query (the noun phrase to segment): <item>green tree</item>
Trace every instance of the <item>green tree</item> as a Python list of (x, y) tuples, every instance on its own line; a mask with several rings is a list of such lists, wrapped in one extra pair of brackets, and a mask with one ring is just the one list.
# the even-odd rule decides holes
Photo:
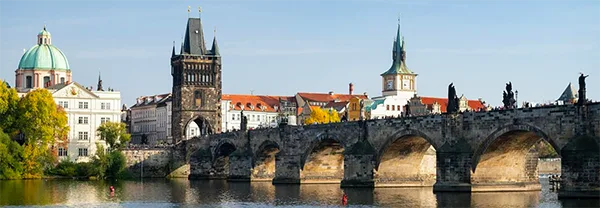
[(311, 113), (310, 117), (306, 119), (304, 123), (307, 124), (316, 124), (314, 123), (320, 124), (325, 123), (340, 122), (340, 118), (336, 110), (334, 109), (326, 109), (326, 110), (316, 107), (315, 108), (311, 108)]
[(125, 123), (119, 122), (105, 122), (99, 126), (97, 130), (98, 132), (98, 136), (100, 136), (102, 140), (105, 140), (110, 150), (119, 149), (127, 144), (130, 140), (131, 135), (127, 133)]
[(106, 172), (106, 176), (110, 178), (121, 178), (124, 172), (126, 165), (126, 159), (123, 153), (119, 151), (111, 151), (108, 156), (109, 159), (109, 163)]
[(0, 119), (0, 126), (8, 135), (12, 137), (18, 133), (16, 126), (16, 121), (18, 117), (18, 110), (19, 98), (15, 89), (13, 88), (9, 88), (3, 80), (0, 84)]
[(16, 142), (10, 139), (9, 135), (7, 135), (0, 127), (0, 179), (20, 179), (23, 171), (22, 163), (21, 163), (23, 155), (23, 147)]
[(55, 143), (58, 139), (65, 138), (69, 130), (67, 122), (66, 112), (57, 106), (50, 92), (45, 89), (38, 89), (30, 92), (22, 99), (20, 101), (18, 107), (19, 116), (16, 122), (19, 127), (20, 132), (24, 134), (27, 143), (34, 144), (46, 147)]
[(99, 143), (96, 143), (97, 148), (93, 163), (95, 168), (96, 168), (97, 175), (96, 176), (100, 178), (103, 178), (107, 175), (105, 174), (110, 162), (107, 154), (105, 149), (103, 145)]

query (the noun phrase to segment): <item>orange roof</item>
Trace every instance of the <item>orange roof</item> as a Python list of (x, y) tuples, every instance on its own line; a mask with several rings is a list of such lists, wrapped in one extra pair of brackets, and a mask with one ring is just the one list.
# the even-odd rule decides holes
[(327, 102), (337, 100), (340, 102), (348, 101), (353, 97), (358, 97), (362, 99), (367, 99), (369, 98), (365, 95), (358, 95), (342, 94), (316, 93), (298, 93), (299, 96), (306, 100), (320, 102)]
[[(283, 96), (256, 95), (243, 95), (227, 94), (222, 95), (222, 100), (231, 100), (231, 106), (232, 110), (241, 110), (244, 105), (244, 111), (260, 111), (271, 112), (278, 112), (275, 110), (275, 106), (279, 106), (279, 99), (289, 99), (289, 97)], [(254, 109), (252, 110), (251, 106), (254, 106)]]
[[(447, 98), (426, 97), (420, 97), (423, 104), (426, 105), (428, 109), (431, 109), (433, 104), (437, 102), (439, 105), (440, 103), (440, 109), (442, 113), (445, 113), (446, 111), (447, 106), (448, 102), (447, 103)], [(468, 105), (471, 109), (476, 111), (484, 109), (486, 107), (478, 100), (468, 100)]]

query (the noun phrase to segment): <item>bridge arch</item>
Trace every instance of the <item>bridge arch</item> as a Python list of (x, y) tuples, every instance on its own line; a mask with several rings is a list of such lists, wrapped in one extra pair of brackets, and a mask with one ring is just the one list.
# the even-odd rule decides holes
[(275, 169), (276, 171), (275, 162), (275, 158), (277, 153), (281, 150), (280, 146), (277, 142), (270, 140), (264, 140), (259, 146), (253, 153), (252, 162), (252, 171), (251, 180), (256, 181), (268, 181), (273, 179), (275, 175)]
[(233, 142), (226, 140), (221, 141), (216, 145), (213, 153), (212, 166), (214, 173), (214, 178), (226, 179), (229, 175), (230, 170), (229, 165), (230, 165), (229, 160), (231, 154), (238, 149)]
[[(546, 141), (560, 156), (560, 148), (554, 138), (550, 136), (538, 127), (530, 124), (508, 124), (497, 129), (485, 138), (477, 147), (472, 156), (471, 174), (471, 183), (475, 185), (500, 184), (525, 184), (518, 189), (529, 190), (539, 190), (540, 188), (537, 169), (538, 155), (534, 147), (534, 145), (542, 140)], [(478, 191), (478, 187), (473, 187), (473, 191)]]
[(434, 149), (438, 149), (437, 144), (426, 134), (421, 131), (413, 129), (402, 129), (395, 132), (395, 133), (390, 136), (386, 138), (384, 143), (379, 150), (377, 150), (375, 165), (377, 171), (380, 164), (382, 155), (383, 155), (386, 150), (391, 144), (400, 139), (409, 136), (414, 136), (422, 138), (427, 141), (430, 145), (432, 145)]
[(380, 187), (393, 186), (429, 186), (435, 184), (436, 172), (436, 150), (437, 146), (433, 139), (423, 132), (415, 129), (401, 129), (385, 139), (384, 143), (377, 151), (375, 161), (375, 185)]
[(208, 135), (213, 134), (214, 130), (212, 125), (209, 120), (199, 115), (198, 115), (186, 121), (182, 134), (183, 141), (184, 140), (189, 140), (196, 137), (199, 137)]
[(308, 183), (317, 182), (317, 183), (330, 182), (338, 183), (342, 180), (344, 173), (344, 152), (346, 145), (346, 141), (339, 138), (339, 135), (331, 134), (328, 132), (324, 132), (317, 135), (310, 143), (301, 156), (300, 173), (301, 180)]

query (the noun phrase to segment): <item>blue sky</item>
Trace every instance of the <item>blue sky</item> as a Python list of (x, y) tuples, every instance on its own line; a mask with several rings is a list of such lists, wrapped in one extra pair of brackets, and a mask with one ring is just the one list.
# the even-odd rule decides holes
[(146, 0), (62, 1), (1, 0), (0, 5), (0, 79), (5, 79), (14, 85), (14, 73), (24, 49), (28, 49), (36, 43), (36, 36), (45, 24), (52, 35), (53, 43), (67, 55), (75, 81), (87, 86), (96, 85), (98, 72), (102, 72), (104, 86), (114, 88), (122, 92), (123, 103), (132, 104), (138, 96), (171, 92), (170, 56), (174, 40), (179, 50), (187, 19), (187, 7), (192, 6), (191, 16), (198, 16), (197, 7), (202, 6), (202, 18), (207, 46), (210, 47), (215, 26), (223, 62), (223, 94), (249, 94), (292, 95), (298, 92), (329, 92), (347, 93), (349, 81), (355, 83), (355, 93), (367, 92), (370, 97), (381, 95), (381, 73), (390, 68), (392, 45), (396, 30), (398, 14), (402, 15), (402, 30), (406, 43), (408, 67), (418, 74), (418, 95), (445, 97), (448, 83), (453, 82), (459, 95), (463, 94), (471, 99), (481, 98), (494, 105), (500, 105), (505, 82), (512, 81), (514, 89), (519, 90), (519, 101), (543, 102), (557, 99), (570, 81), (577, 87), (578, 72), (588, 73), (588, 96), (595, 100), (600, 99), (600, 0), (577, 1), (540, 0), (532, 1), (411, 1), (389, 0), (238, 0), (171, 1)]

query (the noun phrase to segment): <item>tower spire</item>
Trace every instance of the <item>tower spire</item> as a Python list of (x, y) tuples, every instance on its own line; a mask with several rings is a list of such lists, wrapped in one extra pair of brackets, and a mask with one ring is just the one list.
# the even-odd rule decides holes
[(214, 32), (214, 36), (213, 40), (212, 47), (211, 51), (213, 55), (220, 55), (218, 46), (216, 38), (216, 25), (215, 28), (213, 32)]
[(176, 53), (175, 55), (175, 41), (173, 41), (172, 55), (171, 57), (175, 57)]
[(103, 91), (102, 82), (101, 76), (101, 72), (99, 70), (99, 74), (97, 87), (97, 91)]

